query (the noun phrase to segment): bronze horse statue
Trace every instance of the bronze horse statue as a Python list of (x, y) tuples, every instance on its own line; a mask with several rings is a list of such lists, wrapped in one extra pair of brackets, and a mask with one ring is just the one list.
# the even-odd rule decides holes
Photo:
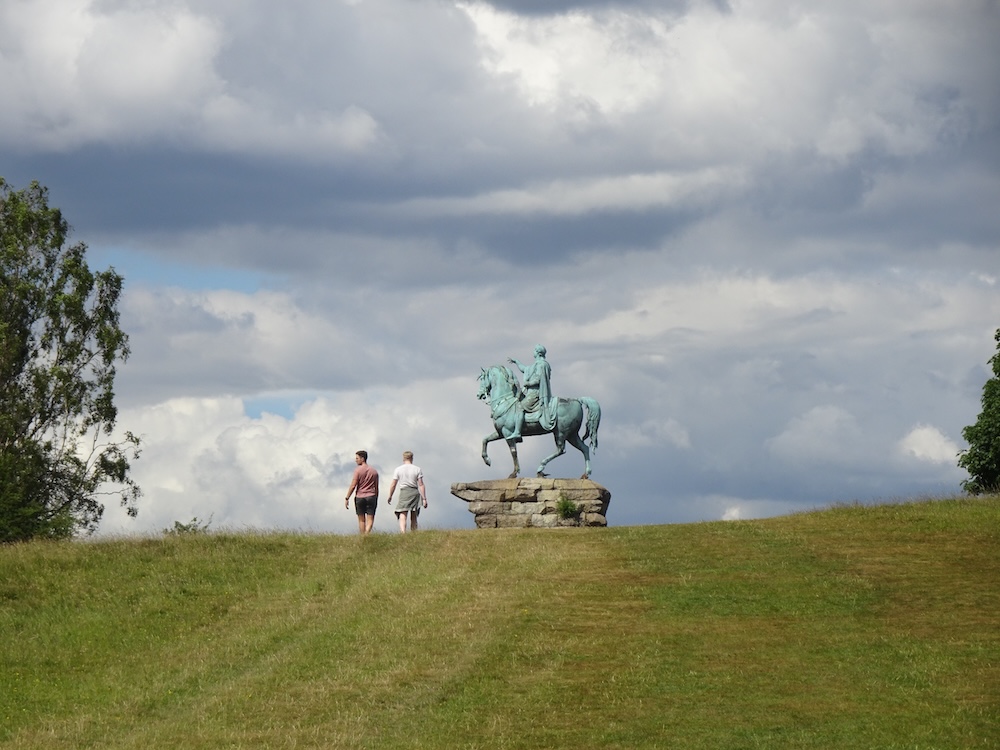
[[(537, 476), (545, 477), (544, 468), (549, 462), (565, 453), (567, 441), (579, 450), (585, 458), (585, 471), (581, 478), (588, 479), (591, 473), (590, 450), (586, 442), (589, 437), (591, 448), (597, 449), (601, 410), (597, 401), (591, 397), (568, 398), (558, 398), (555, 421), (551, 429), (546, 429), (536, 421), (529, 420), (520, 403), (520, 384), (510, 367), (495, 365), (483, 370), (479, 377), (479, 390), (476, 397), (489, 403), (495, 431), (482, 440), (482, 457), (487, 466), (492, 465), (487, 453), (487, 447), (490, 442), (503, 439), (507, 442), (513, 461), (514, 469), (508, 478), (516, 478), (520, 471), (516, 445), (520, 438), (510, 436), (518, 434), (523, 436), (553, 434), (557, 451), (542, 460), (537, 470)], [(579, 432), (584, 423), (584, 407), (587, 412), (586, 429), (581, 438)]]

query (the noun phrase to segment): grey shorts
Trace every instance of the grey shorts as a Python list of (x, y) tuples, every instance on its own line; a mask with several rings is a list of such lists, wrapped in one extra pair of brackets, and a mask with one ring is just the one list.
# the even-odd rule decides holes
[(359, 516), (369, 515), (374, 516), (376, 512), (377, 502), (377, 496), (368, 496), (364, 497), (355, 497), (355, 504), (356, 514)]
[(418, 487), (400, 486), (400, 496), (394, 513), (398, 516), (404, 513), (410, 512), (415, 515), (419, 515), (421, 499)]

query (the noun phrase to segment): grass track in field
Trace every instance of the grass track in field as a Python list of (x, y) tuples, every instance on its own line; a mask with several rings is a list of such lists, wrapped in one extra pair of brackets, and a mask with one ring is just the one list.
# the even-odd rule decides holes
[(949, 500), (872, 507), (855, 506), (761, 521), (597, 529), (460, 531), (354, 537), (283, 534), (203, 535), (90, 543), (37, 543), (0, 548), (0, 748), (996, 748), (1000, 741), (1000, 502)]

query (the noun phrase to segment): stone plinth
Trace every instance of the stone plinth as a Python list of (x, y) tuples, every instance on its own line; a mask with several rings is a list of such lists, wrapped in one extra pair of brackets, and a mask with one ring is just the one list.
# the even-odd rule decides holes
[(451, 493), (468, 503), (478, 528), (501, 528), (607, 526), (606, 514), (611, 496), (607, 489), (591, 480), (535, 478), (516, 478), (451, 484)]

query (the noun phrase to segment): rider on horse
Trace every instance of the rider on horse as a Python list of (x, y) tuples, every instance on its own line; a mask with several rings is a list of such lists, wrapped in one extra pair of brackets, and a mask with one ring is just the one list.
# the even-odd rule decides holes
[[(558, 399), (552, 395), (550, 383), (551, 375), (551, 367), (545, 358), (546, 348), (541, 345), (535, 345), (535, 361), (530, 365), (526, 366), (512, 357), (507, 361), (515, 365), (524, 375), (524, 382), (519, 398), (520, 405), (524, 412), (524, 424), (538, 423), (544, 431), (552, 431), (555, 422)], [(510, 435), (511, 439), (520, 440), (522, 423), (518, 419), (515, 434)]]

